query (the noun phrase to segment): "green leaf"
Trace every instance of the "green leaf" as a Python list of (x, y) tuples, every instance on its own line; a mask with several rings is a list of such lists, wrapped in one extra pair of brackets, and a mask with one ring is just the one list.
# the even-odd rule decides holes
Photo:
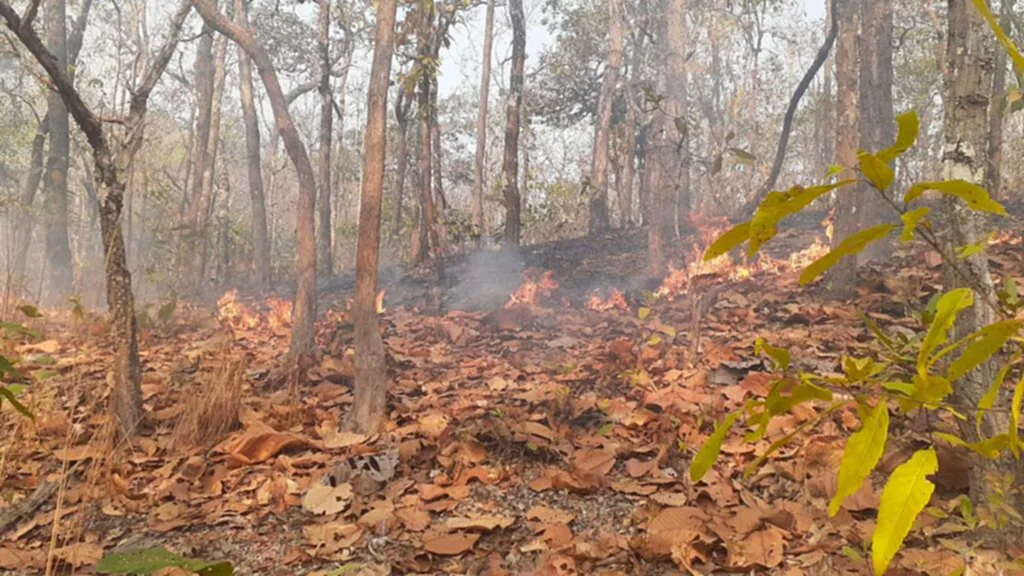
[(779, 370), (784, 371), (788, 370), (791, 360), (791, 356), (788, 350), (780, 347), (775, 347), (765, 341), (759, 337), (755, 341), (755, 354), (764, 354), (774, 361)]
[(35, 420), (34, 414), (18, 401), (13, 391), (4, 386), (0, 386), (0, 399), (6, 398), (16, 410), (31, 420)]
[(861, 150), (858, 154), (858, 167), (866, 179), (879, 191), (886, 191), (891, 185), (895, 177), (894, 171), (887, 163), (871, 153)]
[(961, 516), (965, 521), (969, 528), (973, 529), (978, 525), (979, 519), (976, 514), (974, 506), (969, 497), (965, 495), (966, 496), (961, 497), (958, 506)]
[(935, 349), (947, 341), (949, 331), (952, 327), (959, 312), (973, 304), (973, 293), (970, 288), (958, 288), (950, 291), (941, 296), (937, 303), (935, 315), (920, 349), (917, 364), (919, 373), (923, 373), (929, 357)]
[(745, 222), (735, 226), (714, 241), (705, 253), (704, 257), (704, 261), (709, 261), (719, 257), (727, 253), (747, 240), (748, 240), (751, 226), (750, 222)]
[(1007, 375), (1012, 366), (1012, 363), (1008, 363), (1001, 368), (994, 380), (984, 395), (979, 401), (976, 416), (976, 426), (980, 436), (981, 425), (984, 415), (995, 403)]
[(773, 191), (769, 193), (759, 206), (750, 224), (749, 235), (748, 257), (753, 257), (766, 242), (775, 236), (777, 229), (777, 224), (787, 217), (797, 213), (820, 197), (836, 189), (855, 183), (854, 179), (847, 179), (832, 184), (815, 186), (808, 188), (796, 186), (786, 192)]
[(915, 374), (912, 379), (915, 387), (911, 399), (927, 404), (933, 404), (944, 399), (952, 393), (953, 389), (950, 380), (943, 377), (929, 374), (922, 376), (919, 374)]
[(161, 547), (118, 554), (111, 554), (103, 558), (96, 567), (97, 572), (103, 574), (136, 574), (145, 575), (152, 574), (166, 568), (176, 567), (206, 576), (230, 576), (234, 573), (230, 562), (204, 562), (187, 558), (170, 552)]
[(757, 158), (756, 156), (745, 150), (734, 147), (727, 149), (739, 163), (746, 165), (752, 165), (756, 162)]
[(986, 326), (968, 338), (972, 341), (958, 358), (950, 364), (947, 374), (949, 380), (954, 381), (989, 359), (1000, 350), (1005, 343), (1015, 334), (1019, 331), (1024, 321), (1013, 319), (999, 322)]
[(801, 274), (799, 281), (800, 285), (807, 285), (839, 262), (843, 257), (855, 255), (861, 251), (869, 244), (887, 236), (897, 226), (890, 224), (884, 224), (860, 231), (846, 238), (827, 254), (806, 267)]
[(717, 459), (719, 455), (724, 438), (738, 419), (741, 413), (737, 411), (729, 414), (723, 422), (716, 426), (714, 432), (702, 446), (691, 463), (690, 470), (690, 478), (692, 482), (699, 481), (708, 471)]
[(31, 305), (25, 305), (18, 308), (26, 317), (31, 318), (39, 318), (43, 316), (35, 306)]
[(901, 218), (904, 223), (904, 227), (900, 239), (902, 243), (908, 243), (912, 241), (917, 227), (921, 220), (931, 212), (931, 208), (927, 207), (920, 207), (902, 214)]
[(1009, 433), (1010, 446), (1015, 458), (1020, 455), (1019, 429), (1021, 406), (1024, 399), (1024, 377), (1023, 375), (1015, 388), (1011, 404), (1011, 419)]
[(1024, 73), (1024, 55), (1021, 54), (1012, 41), (1002, 29), (989, 9), (985, 0), (972, 0), (975, 7), (983, 16), (998, 40), (1007, 51), (1011, 59), (1018, 74)]
[(957, 436), (939, 432), (934, 432), (934, 436), (955, 446), (966, 448), (990, 460), (995, 460), (1010, 444), (1009, 434), (1003, 433), (995, 436), (975, 443), (969, 443)]
[(896, 119), (898, 126), (898, 134), (894, 145), (884, 150), (880, 151), (877, 155), (880, 160), (887, 163), (892, 161), (914, 145), (919, 133), (919, 119), (916, 111), (911, 111), (901, 114)]
[(651, 311), (651, 307), (640, 307), (638, 311), (638, 316), (639, 320), (645, 320), (650, 315)]
[(874, 573), (879, 576), (883, 575), (911, 529), (916, 518), (928, 503), (936, 486), (926, 478), (938, 470), (937, 456), (933, 449), (925, 449), (917, 452), (906, 462), (895, 469), (887, 482), (880, 499), (877, 523), (872, 540), (872, 561)]
[(907, 204), (919, 197), (927, 190), (935, 190), (941, 193), (961, 199), (973, 210), (1001, 215), (1006, 215), (1006, 210), (1001, 204), (991, 198), (988, 192), (979, 185), (963, 180), (958, 180), (923, 182), (916, 184), (906, 193), (904, 200)]
[(987, 249), (989, 242), (995, 236), (993, 232), (988, 237), (973, 243), (957, 248), (957, 257), (962, 260), (974, 255), (982, 252)]
[(879, 401), (863, 423), (862, 427), (848, 439), (840, 464), (837, 491), (829, 504), (829, 517), (835, 517), (845, 499), (856, 493), (861, 487), (882, 456), (886, 444), (889, 424), (888, 407), (884, 401)]
[(837, 164), (829, 164), (828, 170), (826, 174), (826, 178), (831, 177), (840, 173), (848, 169), (847, 167)]

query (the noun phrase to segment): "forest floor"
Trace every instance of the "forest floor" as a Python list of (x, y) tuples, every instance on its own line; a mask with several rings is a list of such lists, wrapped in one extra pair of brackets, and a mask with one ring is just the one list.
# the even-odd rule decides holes
[[(159, 546), (192, 558), (231, 561), (237, 574), (713, 574), (869, 574), (867, 544), (876, 514), (881, 476), (866, 484), (833, 519), (826, 512), (846, 436), (859, 424), (852, 407), (815, 421), (821, 408), (802, 406), (772, 422), (763, 441), (747, 444), (739, 433), (726, 438), (720, 460), (699, 483), (688, 480), (689, 462), (722, 415), (767, 392), (772, 376), (752, 346), (757, 337), (790, 350), (799, 368), (825, 374), (838, 372), (841, 355), (870, 355), (874, 343), (860, 316), (865, 313), (888, 332), (921, 328), (914, 315), (940, 287), (937, 255), (899, 248), (891, 264), (863, 268), (855, 302), (833, 302), (797, 285), (794, 269), (822, 254), (820, 228), (786, 232), (772, 244), (774, 255), (746, 268), (735, 265), (676, 269), (659, 285), (645, 281), (644, 233), (628, 232), (525, 249), (517, 258), (495, 252), (449, 260), (440, 296), (429, 285), (432, 271), (386, 274), (382, 321), (391, 379), (387, 430), (373, 438), (338, 431), (352, 401), (353, 352), (344, 278), (323, 283), (318, 359), (302, 369), (287, 367), (290, 303), (279, 299), (256, 300), (230, 291), (211, 309), (180, 304), (142, 332), (147, 429), (128, 445), (116, 444), (105, 411), (110, 348), (100, 316), (51, 312), (25, 323), (40, 336), (11, 343), (38, 382), (21, 397), (37, 416), (33, 423), (4, 406), (0, 416), (3, 443), (0, 474), (0, 574), (62, 573), (93, 574), (103, 554)], [(1023, 542), (1008, 538), (975, 547), (959, 498), (965, 488), (964, 455), (942, 451), (935, 495), (889, 573), (950, 575), (970, 564), (970, 574), (994, 574), (1024, 553)], [(892, 471), (927, 436), (926, 423), (912, 418), (893, 431), (881, 468)], [(996, 271), (1024, 278), (1023, 237), (1012, 234), (990, 248)], [(690, 261), (708, 242), (709, 232), (677, 241), (673, 261)], [(795, 439), (745, 480), (742, 472), (773, 442), (795, 432)], [(23, 504), (54, 485), (59, 490), (36, 507)]]

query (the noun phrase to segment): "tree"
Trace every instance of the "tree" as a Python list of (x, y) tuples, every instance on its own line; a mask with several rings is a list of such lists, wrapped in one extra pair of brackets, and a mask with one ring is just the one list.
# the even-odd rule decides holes
[(687, 31), (686, 26), (686, 0), (669, 0), (666, 16), (666, 38), (667, 52), (665, 56), (666, 96), (667, 113), (673, 120), (675, 151), (669, 168), (670, 182), (675, 194), (673, 199), (675, 224), (677, 232), (684, 211), (688, 211), (690, 202), (690, 138), (688, 124), (688, 106), (686, 56)]
[(626, 109), (622, 129), (623, 135), (622, 166), (618, 186), (620, 217), (620, 227), (627, 228), (633, 223), (632, 209), (637, 149), (637, 115), (641, 113), (638, 92), (640, 86), (642, 65), (644, 59), (646, 34), (643, 30), (646, 25), (646, 1), (643, 1), (637, 11), (636, 26), (637, 31), (633, 36), (633, 43), (629, 66), (629, 78), (625, 90)]
[(205, 276), (210, 244), (209, 223), (214, 210), (214, 193), (216, 170), (220, 140), (222, 103), (226, 77), (227, 38), (222, 35), (217, 39), (214, 55), (214, 70), (208, 138), (203, 158), (203, 165), (200, 186), (200, 203), (197, 227), (198, 232), (195, 238), (200, 244), (198, 277), (201, 281)]
[[(837, 101), (835, 138), (836, 162), (843, 166), (855, 166), (857, 162), (857, 152), (859, 145), (859, 121), (860, 109), (858, 103), (861, 93), (858, 88), (859, 80), (857, 65), (857, 39), (860, 16), (858, 0), (838, 0), (836, 4), (839, 26), (835, 60)], [(835, 233), (833, 239), (834, 245), (859, 230), (861, 223), (860, 212), (862, 195), (853, 188), (837, 192)], [(827, 280), (827, 287), (831, 296), (838, 299), (846, 299), (855, 295), (857, 274), (857, 262), (855, 258), (844, 258), (832, 269)], [(843, 179), (854, 177), (852, 171), (846, 171), (839, 176)]]
[(610, 228), (608, 205), (608, 162), (613, 108), (622, 60), (623, 40), (622, 21), (622, 0), (608, 0), (609, 20), (609, 47), (599, 100), (597, 120), (595, 124), (594, 150), (590, 183), (591, 193), (589, 231), (593, 233), (600, 233)]
[(487, 235), (484, 208), (484, 165), (486, 153), (487, 129), (487, 119), (491, 70), (495, 0), (487, 0), (481, 71), (481, 76), (476, 124), (476, 146), (474, 158), (473, 193), (473, 216), (472, 220), (473, 232), (477, 237), (477, 246)]
[(368, 93), (368, 104), (356, 265), (356, 292), (353, 310), (355, 326), (356, 361), (356, 384), (350, 425), (356, 430), (365, 433), (377, 431), (386, 412), (387, 396), (387, 376), (383, 345), (376, 310), (376, 301), (379, 267), (381, 212), (386, 148), (387, 104), (388, 88), (394, 43), (397, 0), (381, 0), (378, 4), (373, 56)]
[(318, 162), (319, 176), (319, 233), (317, 237), (317, 254), (318, 266), (322, 274), (329, 276), (333, 274), (331, 207), (331, 158), (333, 111), (333, 99), (331, 91), (331, 69), (330, 36), (331, 21), (330, 10), (330, 0), (319, 0), (318, 33), (318, 48), (320, 60), (320, 80), (318, 89), (321, 102), (320, 115), (320, 128)]
[(316, 179), (309, 157), (288, 108), (288, 104), (272, 61), (259, 42), (251, 32), (227, 19), (210, 0), (190, 0), (205, 22), (220, 33), (226, 35), (248, 54), (260, 75), (267, 93), (275, 119), (275, 124), (298, 176), (299, 186), (299, 198), (297, 216), (298, 274), (293, 316), (293, 325), (290, 353), (293, 357), (310, 353), (314, 347), (314, 324), (316, 312), (316, 273), (315, 215)]
[[(985, 188), (995, 197), (999, 199), (1003, 198), (1002, 179), (1003, 125), (1006, 108), (1006, 78), (1007, 58), (1004, 50), (996, 50), (991, 93), (989, 120)], [(1016, 0), (1002, 0), (1000, 10), (1000, 25), (1002, 29), (1007, 30), (1011, 28)]]
[[(194, 82), (196, 94), (196, 117), (192, 181), (192, 191), (189, 201), (187, 217), (187, 227), (182, 227), (186, 235), (180, 249), (179, 257), (184, 260), (185, 281), (190, 288), (200, 287), (202, 265), (201, 258), (195, 258), (199, 248), (205, 243), (205, 222), (210, 206), (212, 191), (212, 172), (207, 172), (207, 166), (212, 166), (211, 149), (211, 128), (215, 80), (214, 51), (214, 29), (204, 22), (196, 49), (194, 65)], [(211, 178), (204, 179), (207, 173)]]
[(119, 433), (126, 437), (132, 434), (142, 417), (141, 379), (134, 298), (121, 229), (121, 212), (128, 172), (136, 154), (142, 145), (149, 97), (175, 50), (183, 23), (189, 11), (188, 4), (184, 1), (172, 17), (166, 38), (143, 78), (133, 91), (128, 118), (124, 120), (124, 140), (114, 147), (99, 118), (85, 103), (65, 68), (61, 67), (58, 58), (48, 51), (33, 28), (34, 10), (30, 7), (23, 18), (4, 0), (0, 0), (0, 13), (9, 28), (44, 69), (93, 150), (95, 182), (100, 203), (100, 220), (106, 271), (106, 296), (111, 319), (114, 347), (112, 406)]
[[(251, 204), (253, 255), (257, 287), (262, 292), (268, 292), (271, 284), (270, 253), (266, 206), (262, 175), (260, 133), (253, 92), (252, 69), (251, 60), (243, 48), (238, 46), (239, 88), (245, 135), (247, 171)], [(235, 17), (239, 27), (248, 28), (247, 0), (234, 0)]]
[[(46, 225), (45, 244), (48, 277), (46, 301), (51, 304), (62, 302), (72, 293), (74, 279), (68, 227), (68, 175), (70, 151), (70, 127), (68, 111), (59, 93), (51, 90), (48, 102), (49, 136), (49, 148), (46, 172), (44, 180)], [(46, 32), (48, 49), (56, 58), (59, 66), (66, 71), (69, 62), (67, 44), (66, 15), (66, 0), (46, 0), (45, 7)]]
[(392, 232), (392, 237), (398, 237), (402, 224), (402, 213), (404, 198), (404, 191), (407, 177), (409, 152), (408, 139), (408, 120), (412, 99), (403, 87), (399, 87), (395, 105), (395, 114), (398, 130), (398, 147), (395, 208)]
[(525, 17), (522, 0), (509, 0), (509, 16), (512, 23), (513, 33), (509, 88), (506, 109), (506, 125), (504, 146), (503, 169), (505, 182), (503, 190), (505, 209), (505, 219), (504, 242), (508, 245), (519, 245), (521, 237), (520, 222), (520, 196), (518, 186), (518, 152), (524, 77), (526, 36)]

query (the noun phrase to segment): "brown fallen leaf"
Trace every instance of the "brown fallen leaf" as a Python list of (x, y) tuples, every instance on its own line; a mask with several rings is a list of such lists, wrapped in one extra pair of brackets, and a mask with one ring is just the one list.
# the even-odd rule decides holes
[(728, 552), (728, 566), (735, 569), (748, 570), (756, 566), (767, 568), (774, 568), (780, 565), (783, 559), (784, 539), (782, 531), (774, 527), (770, 526), (752, 533), (745, 538), (726, 542), (726, 548)]
[(228, 456), (231, 461), (238, 465), (251, 465), (263, 462), (285, 450), (311, 447), (312, 443), (307, 439), (294, 434), (277, 432), (264, 424), (256, 424), (225, 442), (222, 449)]
[(640, 495), (644, 496), (654, 494), (658, 489), (656, 486), (646, 485), (640, 483), (633, 480), (622, 480), (611, 483), (611, 487), (618, 492), (626, 494)]
[(682, 492), (658, 492), (650, 495), (649, 499), (661, 505), (669, 507), (681, 507), (685, 505), (688, 500), (688, 498), (686, 494)]
[(649, 522), (647, 528), (648, 536), (643, 549), (646, 554), (658, 558), (668, 557), (673, 553), (673, 549), (677, 544), (692, 542), (704, 534), (709, 517), (700, 509), (692, 507), (665, 508), (653, 519)]
[(536, 506), (527, 511), (526, 518), (530, 520), (535, 520), (545, 524), (569, 524), (575, 517), (574, 513), (567, 511), (554, 509), (543, 506)]
[(45, 565), (46, 559), (46, 553), (42, 550), (22, 550), (14, 548), (0, 547), (0, 569), (17, 571), (19, 573), (41, 568)]
[(421, 532), (427, 528), (430, 524), (431, 518), (429, 513), (421, 508), (417, 507), (407, 507), (396, 510), (394, 514), (404, 526), (408, 530), (412, 532)]
[(315, 546), (320, 547), (327, 553), (333, 553), (356, 544), (363, 534), (363, 530), (358, 525), (337, 522), (322, 524), (310, 524), (303, 526), (303, 533), (307, 540)]
[(449, 422), (448, 417), (438, 412), (431, 412), (418, 420), (421, 431), (427, 436), (431, 438), (438, 438), (447, 429)]
[(334, 487), (320, 483), (316, 483), (307, 491), (302, 500), (302, 508), (314, 514), (336, 514), (346, 510), (353, 495), (351, 484), (346, 483)]
[(449, 518), (443, 525), (443, 529), (450, 531), (460, 530), (479, 531), (489, 532), (498, 528), (507, 528), (515, 522), (514, 518), (505, 516), (495, 515), (477, 515), (477, 516)]
[(575, 472), (586, 475), (603, 476), (609, 473), (616, 463), (616, 455), (615, 451), (602, 449), (593, 449), (591, 450), (581, 450), (577, 452), (574, 458)]
[(103, 547), (95, 543), (84, 543), (84, 542), (63, 547), (54, 551), (54, 556), (76, 568), (86, 565), (90, 565), (98, 563), (103, 558)]
[(448, 534), (437, 537), (424, 543), (424, 550), (430, 553), (445, 556), (452, 556), (459, 555), (471, 549), (480, 537), (480, 534), (472, 534), (458, 533), (456, 534)]

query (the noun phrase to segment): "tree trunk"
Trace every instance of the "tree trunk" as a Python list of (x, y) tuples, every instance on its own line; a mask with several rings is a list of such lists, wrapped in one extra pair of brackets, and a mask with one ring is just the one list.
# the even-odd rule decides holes
[(590, 203), (589, 234), (606, 232), (610, 227), (608, 204), (608, 169), (612, 116), (622, 59), (623, 36), (621, 19), (622, 7), (621, 0), (608, 0), (610, 35), (609, 46), (601, 89), (595, 126), (594, 147), (590, 179)]
[(233, 23), (217, 10), (216, 6), (208, 0), (190, 0), (205, 22), (233, 40), (246, 51), (259, 72), (271, 104), (277, 129), (298, 175), (299, 193), (297, 217), (298, 275), (293, 316), (293, 326), (290, 353), (293, 357), (310, 353), (314, 347), (314, 324), (316, 312), (316, 273), (315, 216), (316, 178), (305, 147), (289, 111), (286, 99), (271, 59), (250, 31)]
[[(333, 162), (337, 169), (333, 185), (337, 188), (334, 195), (334, 212), (333, 217), (337, 223), (333, 226), (343, 225), (348, 222), (346, 208), (349, 202), (349, 196), (346, 192), (347, 188), (342, 165), (344, 160), (344, 147), (346, 99), (346, 88), (352, 61), (352, 52), (354, 44), (351, 37), (347, 35), (343, 49), (345, 53), (344, 64), (338, 84), (334, 91), (337, 96), (336, 123), (337, 140)], [(340, 234), (333, 234), (332, 267), (335, 260), (342, 253), (344, 236)]]
[(520, 204), (520, 195), (518, 187), (518, 154), (522, 99), (524, 79), (526, 32), (522, 0), (509, 0), (509, 14), (513, 29), (512, 52), (508, 98), (506, 109), (506, 125), (504, 147), (503, 167), (505, 183), (504, 188), (505, 219), (504, 242), (508, 245), (519, 245), (521, 239)]
[[(859, 14), (858, 0), (840, 0), (837, 4), (839, 28), (835, 59), (837, 100), (835, 140), (836, 162), (844, 166), (856, 166), (859, 141), (858, 72), (857, 65)], [(836, 225), (832, 243), (834, 248), (843, 239), (858, 231), (861, 225), (860, 212), (862, 193), (855, 185), (838, 190), (836, 204)], [(829, 272), (826, 278), (826, 289), (834, 299), (849, 299), (856, 294), (857, 258), (842, 258)], [(843, 179), (857, 177), (851, 170), (839, 175)]]
[[(996, 199), (1003, 199), (1001, 169), (1003, 145), (1003, 124), (1006, 107), (1006, 80), (1007, 58), (1006, 51), (998, 48), (996, 52), (992, 84), (987, 147), (987, 160), (984, 186)], [(999, 24), (1005, 30), (1010, 30), (1012, 26), (1015, 4), (1016, 0), (1001, 0)]]
[(353, 312), (355, 324), (356, 363), (356, 382), (350, 423), (354, 430), (365, 433), (374, 433), (379, 429), (386, 412), (388, 384), (384, 352), (376, 310), (376, 300), (379, 266), (381, 215), (386, 145), (387, 105), (388, 88), (394, 41), (397, 0), (380, 0), (378, 5), (373, 58), (369, 85), (364, 164), (361, 196), (356, 267), (356, 292)]
[(319, 93), (321, 101), (318, 165), (319, 173), (319, 207), (319, 233), (317, 237), (317, 257), (319, 269), (325, 276), (333, 275), (331, 207), (331, 151), (333, 131), (333, 105), (330, 81), (331, 66), (330, 51), (330, 0), (319, 0), (319, 23), (318, 46), (320, 58), (320, 76)]
[(20, 209), (14, 213), (19, 217), (11, 222), (15, 229), (15, 256), (13, 270), (13, 278), (18, 281), (23, 281), (27, 265), (27, 258), (33, 229), (34, 217), (31, 208), (43, 174), (43, 159), (47, 134), (49, 130), (47, 119), (43, 118), (38, 128), (32, 144), (29, 168), (20, 195)]
[[(54, 91), (49, 94), (48, 109), (50, 141), (44, 186), (45, 249), (48, 276), (44, 301), (51, 305), (61, 303), (72, 294), (74, 281), (68, 226), (68, 176), (70, 149), (70, 129), (68, 111), (59, 93)], [(66, 70), (69, 63), (68, 54), (65, 0), (46, 0), (45, 5), (45, 14), (48, 50), (55, 56), (60, 67)]]
[[(260, 292), (269, 292), (271, 285), (270, 250), (268, 236), (266, 204), (261, 168), (261, 149), (259, 125), (254, 100), (251, 62), (244, 49), (238, 46), (238, 55), (240, 96), (245, 132), (247, 169), (252, 214), (253, 256), (257, 287)], [(248, 28), (247, 4), (246, 0), (234, 0), (236, 22), (240, 26)]]
[(484, 208), (485, 185), (484, 176), (484, 166), (486, 158), (487, 126), (493, 38), (493, 27), (495, 0), (488, 0), (486, 10), (480, 89), (476, 125), (477, 136), (474, 160), (474, 170), (473, 193), (474, 205), (472, 223), (474, 234), (478, 248), (487, 236)]
[(396, 183), (396, 191), (395, 208), (393, 220), (392, 237), (397, 238), (400, 233), (402, 225), (402, 214), (404, 198), (404, 192), (408, 169), (409, 148), (408, 143), (408, 116), (412, 100), (404, 90), (400, 87), (395, 107), (395, 114), (398, 127), (398, 149)]
[[(860, 148), (875, 152), (891, 145), (895, 139), (895, 122), (893, 106), (893, 63), (892, 59), (893, 23), (892, 0), (862, 0), (861, 8), (860, 81)], [(877, 201), (877, 191), (865, 189), (864, 208), (860, 226), (867, 227), (894, 221), (895, 216), (886, 202)], [(858, 256), (858, 261), (865, 262), (875, 260), (885, 261), (890, 258), (893, 246), (891, 238), (869, 244)]]
[(200, 212), (197, 227), (201, 251), (200, 279), (205, 278), (211, 240), (207, 228), (213, 212), (213, 197), (216, 167), (220, 140), (222, 105), (226, 74), (227, 37), (222, 36), (217, 40), (214, 59), (214, 82), (211, 102), (210, 125), (202, 175), (200, 199)]
[[(949, 21), (946, 59), (950, 73), (946, 87), (946, 107), (943, 167), (945, 179), (960, 179), (983, 185), (985, 172), (989, 102), (996, 45), (985, 22), (969, 0), (948, 0)], [(957, 266), (971, 281), (947, 267), (945, 286), (951, 289), (961, 287), (981, 287), (981, 293), (975, 293), (975, 304), (959, 317), (950, 338), (954, 341), (989, 324), (994, 320), (995, 312), (987, 303), (995, 300), (987, 256), (983, 251), (958, 261)], [(984, 235), (980, 232), (983, 222), (981, 215), (956, 198), (944, 195), (942, 202), (946, 220), (944, 246), (947, 253), (954, 254), (957, 248), (979, 241)], [(953, 385), (953, 399), (957, 405), (977, 407), (996, 373), (990, 360), (964, 376)], [(958, 421), (962, 438), (968, 442), (976, 442), (1005, 432), (1010, 424), (1009, 413), (990, 409), (985, 414), (979, 430), (972, 418)], [(1003, 458), (994, 462), (978, 458), (970, 473), (972, 498), (979, 500), (986, 495), (986, 485), (996, 486), (993, 476), (1012, 472), (1015, 465), (1012, 458)]]
[(182, 269), (185, 273), (185, 281), (187, 286), (194, 289), (201, 285), (201, 258), (197, 258), (198, 251), (204, 242), (205, 216), (209, 208), (212, 187), (205, 185), (204, 179), (210, 160), (209, 152), (214, 88), (215, 84), (214, 47), (214, 30), (204, 22), (196, 50), (194, 69), (194, 79), (196, 94), (197, 117), (195, 131), (192, 188), (187, 214), (188, 224), (179, 257), (184, 259)]
[(228, 171), (222, 168), (220, 175), (220, 189), (217, 201), (217, 240), (216, 277), (222, 290), (230, 284), (230, 221), (229, 214), (231, 198), (231, 187)]
[(669, 0), (666, 16), (667, 39), (667, 51), (665, 57), (666, 81), (666, 98), (667, 112), (672, 121), (671, 133), (675, 151), (672, 155), (672, 162), (668, 164), (670, 184), (675, 193), (673, 198), (675, 225), (677, 234), (690, 203), (690, 164), (689, 137), (687, 125), (689, 115), (688, 106), (686, 57), (687, 41), (686, 18), (686, 0)]

